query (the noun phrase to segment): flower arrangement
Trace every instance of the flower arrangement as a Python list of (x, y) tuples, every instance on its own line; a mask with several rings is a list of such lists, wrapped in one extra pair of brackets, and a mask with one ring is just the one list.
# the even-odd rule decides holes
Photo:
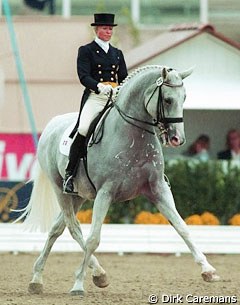
[(191, 225), (203, 225), (203, 221), (200, 215), (196, 214), (192, 215), (186, 218), (185, 219), (186, 224)]
[(185, 219), (185, 222), (189, 225), (219, 225), (220, 223), (219, 219), (213, 214), (209, 212), (204, 212), (204, 213), (200, 215), (196, 214), (190, 216)]
[(201, 218), (204, 226), (205, 225), (219, 225), (220, 223), (219, 219), (213, 214), (209, 212), (204, 212), (201, 216)]
[(168, 220), (160, 213), (153, 213), (146, 211), (141, 211), (141, 212), (137, 214), (134, 220), (134, 223), (137, 224), (169, 224)]
[(91, 223), (92, 219), (92, 209), (90, 209), (86, 210), (78, 211), (76, 215), (77, 219), (81, 222), (79, 223)]
[(231, 225), (233, 225), (240, 226), (240, 213), (234, 215), (229, 219), (228, 223)]
[[(86, 210), (78, 211), (76, 215), (76, 216), (80, 223), (90, 224), (92, 221), (92, 209), (88, 209)], [(104, 223), (109, 223), (109, 219), (107, 216), (104, 221)]]
[[(133, 221), (136, 224), (158, 224), (162, 225), (169, 224), (169, 221), (160, 213), (152, 213), (148, 211), (140, 211), (135, 217)], [(219, 220), (214, 214), (207, 211), (206, 211), (200, 215), (199, 214), (195, 214), (191, 215), (186, 218), (185, 219), (186, 224), (191, 225), (220, 225), (220, 221)], [(92, 220), (92, 209), (88, 209), (86, 210), (82, 210), (78, 212), (77, 212), (76, 216), (80, 223), (90, 224)], [(228, 223), (231, 225), (235, 225), (240, 226), (240, 213), (234, 215), (229, 219)], [(104, 223), (111, 223), (111, 220), (109, 216), (107, 216), (104, 221)]]

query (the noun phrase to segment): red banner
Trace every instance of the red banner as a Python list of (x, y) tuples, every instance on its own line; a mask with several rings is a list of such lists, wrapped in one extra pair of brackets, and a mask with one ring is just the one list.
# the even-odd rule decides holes
[(2, 133), (0, 136), (0, 180), (18, 181), (22, 181), (27, 180), (32, 177), (32, 173), (34, 165), (35, 159), (35, 148), (32, 136), (31, 134), (6, 134)]

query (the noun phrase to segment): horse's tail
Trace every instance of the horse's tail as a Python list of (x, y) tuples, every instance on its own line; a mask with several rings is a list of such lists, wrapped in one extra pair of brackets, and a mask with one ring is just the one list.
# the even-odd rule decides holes
[(23, 211), (23, 213), (15, 222), (26, 217), (23, 224), (24, 228), (31, 231), (35, 231), (48, 232), (57, 216), (60, 212), (60, 208), (57, 199), (56, 195), (49, 179), (45, 173), (44, 173), (39, 164), (36, 160), (36, 165), (34, 173), (33, 182), (33, 187), (29, 203)]

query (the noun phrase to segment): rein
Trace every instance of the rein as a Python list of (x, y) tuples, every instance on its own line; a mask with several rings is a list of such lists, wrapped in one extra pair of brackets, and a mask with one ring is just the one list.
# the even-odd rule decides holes
[[(136, 124), (129, 120), (134, 120), (134, 121), (142, 123), (146, 125), (153, 126), (159, 126), (162, 133), (166, 132), (167, 128), (167, 124), (172, 123), (182, 123), (183, 121), (183, 117), (165, 117), (163, 101), (162, 90), (162, 86), (164, 85), (170, 87), (182, 87), (184, 83), (178, 84), (180, 85), (175, 85), (165, 82), (160, 78), (156, 80), (156, 87), (146, 103), (146, 109), (157, 89), (159, 89), (157, 107), (157, 119), (152, 122), (147, 121), (138, 119), (131, 116), (123, 112), (118, 105), (114, 103), (114, 106), (117, 110), (122, 118), (128, 123), (149, 133), (155, 135), (155, 132), (154, 132)], [(161, 124), (163, 124), (163, 127), (161, 127)]]
[(114, 104), (115, 109), (116, 108), (120, 115), (124, 120), (125, 121), (130, 124), (147, 132), (154, 135), (156, 134), (150, 130), (147, 129), (134, 123), (127, 119), (130, 119), (138, 122), (143, 123), (147, 125), (153, 126), (157, 126), (157, 124), (155, 123), (150, 122), (141, 120), (128, 115), (123, 112), (117, 104)]

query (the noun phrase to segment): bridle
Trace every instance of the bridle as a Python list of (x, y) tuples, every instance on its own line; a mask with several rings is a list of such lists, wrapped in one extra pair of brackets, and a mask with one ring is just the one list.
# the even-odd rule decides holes
[(169, 123), (182, 123), (183, 121), (183, 117), (166, 117), (165, 114), (163, 102), (162, 90), (162, 86), (174, 87), (182, 87), (183, 85), (183, 81), (182, 83), (177, 85), (175, 84), (171, 84), (163, 81), (161, 77), (156, 80), (156, 87), (153, 91), (146, 104), (146, 109), (156, 91), (157, 91), (158, 88), (157, 112), (156, 119), (153, 120), (153, 122), (146, 121), (135, 118), (123, 112), (120, 108), (115, 102), (113, 106), (117, 109), (117, 110), (122, 118), (127, 122), (132, 125), (146, 131), (147, 132), (152, 134), (155, 135), (155, 132), (154, 132), (136, 124), (136, 123), (132, 122), (131, 120), (151, 126), (158, 126), (160, 130), (160, 135), (167, 132)]

